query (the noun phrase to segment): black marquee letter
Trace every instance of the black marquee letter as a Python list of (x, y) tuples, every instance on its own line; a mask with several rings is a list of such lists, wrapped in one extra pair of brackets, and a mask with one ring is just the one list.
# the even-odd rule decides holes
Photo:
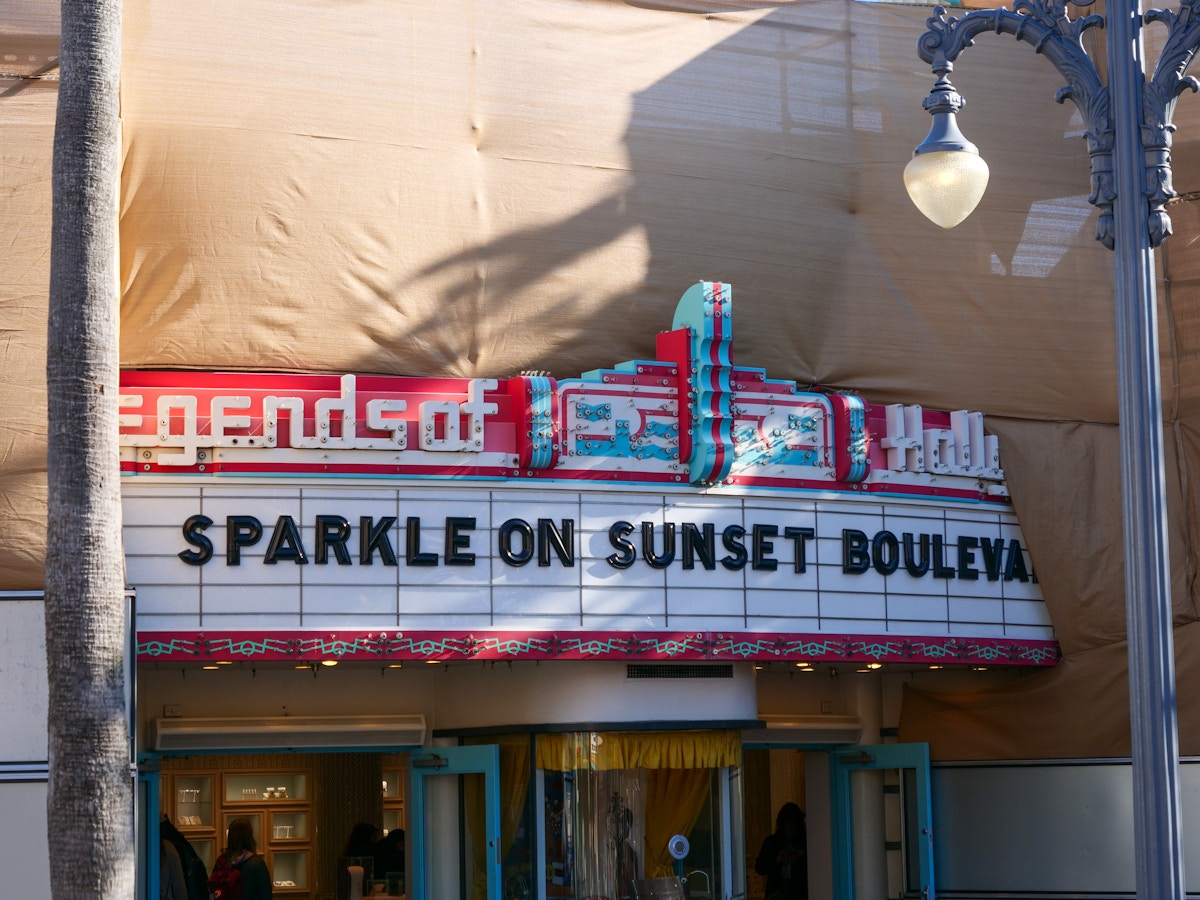
[(872, 553), (874, 569), (883, 575), (889, 575), (897, 570), (900, 560), (900, 547), (895, 535), (889, 531), (884, 530), (877, 533), (872, 540)]
[(226, 564), (232, 566), (240, 565), (241, 557), (241, 548), (255, 545), (261, 538), (263, 529), (261, 523), (255, 516), (227, 516), (226, 525)]
[(665, 523), (663, 535), (663, 551), (661, 555), (656, 554), (654, 546), (654, 523), (643, 521), (641, 525), (642, 545), (643, 556), (650, 566), (657, 569), (667, 568), (675, 559), (675, 523)]
[(551, 565), (550, 552), (551, 546), (564, 567), (574, 567), (574, 520), (563, 518), (561, 532), (550, 518), (538, 518), (538, 565), (543, 568)]
[(730, 554), (721, 559), (722, 566), (728, 570), (735, 571), (742, 569), (747, 563), (748, 555), (743, 542), (746, 532), (743, 526), (736, 524), (731, 524), (724, 529), (722, 535), (722, 545)]
[(213, 545), (211, 540), (202, 532), (213, 524), (213, 520), (207, 516), (199, 515), (192, 515), (183, 523), (182, 530), (184, 539), (199, 550), (185, 550), (176, 555), (186, 564), (196, 566), (204, 565), (213, 557)]
[(933, 551), (933, 574), (935, 578), (952, 579), (955, 577), (955, 571), (953, 567), (945, 565), (944, 539), (941, 535), (932, 535)]
[(619, 569), (625, 569), (630, 567), (636, 559), (636, 546), (626, 538), (635, 530), (635, 526), (625, 521), (619, 521), (612, 524), (608, 531), (610, 544), (620, 552), (611, 554), (605, 560), (612, 566)]
[(686, 522), (681, 525), (682, 568), (686, 570), (694, 569), (697, 555), (705, 570), (714, 570), (716, 565), (715, 556), (715, 526), (711, 523), (704, 523), (699, 529), (694, 523)]
[(277, 520), (273, 533), (265, 554), (264, 563), (274, 565), (280, 560), (290, 560), (299, 565), (308, 564), (308, 559), (303, 546), (300, 530), (291, 516), (281, 515)]
[(785, 537), (792, 540), (794, 544), (794, 572), (801, 574), (805, 573), (807, 564), (806, 555), (806, 541), (815, 538), (815, 529), (811, 527), (786, 526), (784, 532)]
[(406, 518), (406, 563), (410, 566), (434, 567), (438, 565), (438, 559), (437, 554), (430, 552), (423, 552), (419, 549), (421, 544), (420, 533), (421, 523), (419, 517), (411, 516)]
[(1030, 579), (1030, 575), (1025, 564), (1024, 556), (1020, 542), (1015, 538), (1009, 541), (1008, 555), (1004, 570), (1004, 581), (1016, 580), (1027, 583)]
[(984, 536), (981, 540), (981, 547), (984, 565), (988, 581), (998, 581), (1001, 576), (1001, 567), (1005, 542), (1004, 538), (991, 539)]
[(352, 561), (346, 543), (350, 535), (350, 525), (344, 517), (336, 515), (316, 515), (316, 535), (315, 558), (316, 564), (327, 564), (328, 550), (332, 548), (339, 565), (351, 565)]
[(864, 531), (854, 529), (843, 529), (843, 573), (858, 574), (865, 573), (870, 566), (870, 556), (868, 552), (869, 541)]
[(914, 553), (914, 534), (905, 531), (902, 535), (904, 558), (904, 564), (907, 572), (914, 577), (920, 577), (928, 573), (930, 566), (930, 535), (922, 533), (919, 538), (920, 557), (918, 560)]
[[(501, 558), (506, 564), (515, 567), (523, 566), (532, 560), (534, 553), (534, 536), (532, 527), (524, 520), (517, 518), (507, 520), (501, 525), (498, 532), (498, 551)], [(519, 534), (522, 539), (522, 550), (519, 554), (514, 552), (512, 544), (514, 534)]]
[(959, 536), (957, 543), (958, 549), (958, 558), (957, 573), (959, 578), (965, 580), (978, 580), (979, 572), (974, 566), (975, 560), (974, 550), (979, 546), (978, 538), (966, 536)]
[(398, 566), (397, 558), (388, 534), (390, 530), (396, 523), (396, 517), (386, 516), (382, 517), (377, 525), (373, 525), (373, 516), (360, 516), (360, 565), (373, 565), (374, 550), (378, 549), (383, 563), (389, 566)]
[(471, 566), (475, 564), (476, 554), (465, 549), (470, 546), (470, 535), (462, 532), (476, 529), (476, 517), (447, 517), (445, 525), (445, 555), (446, 565), (463, 566)]
[(752, 554), (751, 569), (756, 570), (775, 571), (779, 562), (770, 556), (774, 548), (773, 541), (768, 539), (778, 535), (778, 527), (774, 525), (767, 525), (753, 524), (752, 529)]

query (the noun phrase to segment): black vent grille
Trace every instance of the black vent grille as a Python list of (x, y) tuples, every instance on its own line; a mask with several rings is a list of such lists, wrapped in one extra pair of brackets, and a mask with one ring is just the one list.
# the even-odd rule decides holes
[(733, 678), (733, 666), (729, 664), (705, 665), (673, 664), (627, 664), (627, 679), (707, 679), (716, 678), (729, 679)]

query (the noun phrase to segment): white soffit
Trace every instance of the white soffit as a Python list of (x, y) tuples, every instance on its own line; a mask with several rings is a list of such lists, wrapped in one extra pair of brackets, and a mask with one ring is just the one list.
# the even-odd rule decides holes
[(151, 742), (154, 749), (160, 751), (197, 750), (261, 750), (307, 748), (338, 749), (367, 749), (423, 746), (427, 726), (423, 714), (361, 717), (329, 716), (303, 716), (235, 718), (159, 718), (152, 722)]

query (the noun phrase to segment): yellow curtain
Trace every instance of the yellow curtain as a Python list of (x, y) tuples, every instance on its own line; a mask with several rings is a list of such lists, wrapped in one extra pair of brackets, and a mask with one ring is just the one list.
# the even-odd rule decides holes
[(563, 771), (625, 769), (706, 769), (740, 764), (741, 737), (738, 731), (708, 731), (644, 732), (600, 732), (539, 735), (537, 741), (537, 767), (544, 770)]
[(526, 803), (530, 774), (530, 738), (527, 734), (500, 738), (500, 754), (501, 842), (506, 856), (513, 845)]
[(677, 833), (689, 836), (708, 798), (712, 774), (712, 769), (658, 769), (649, 771), (647, 780), (645, 877), (653, 878), (672, 874), (672, 859), (667, 849), (668, 840)]
[[(509, 735), (497, 739), (470, 739), (465, 742), (470, 745), (495, 743), (499, 745), (500, 767), (499, 780), (502, 860), (514, 844), (526, 801), (529, 784), (530, 737), (526, 735)], [(486, 897), (486, 873), (483, 867), (483, 824), (485, 816), (484, 796), (481, 779), (469, 778), (466, 783), (465, 808), (476, 861), (473, 883), (473, 897), (480, 898)]]

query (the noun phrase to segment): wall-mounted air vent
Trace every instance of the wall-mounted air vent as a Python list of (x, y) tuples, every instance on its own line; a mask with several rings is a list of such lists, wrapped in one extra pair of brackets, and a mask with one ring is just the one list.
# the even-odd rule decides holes
[(733, 679), (733, 666), (729, 664), (703, 665), (686, 664), (627, 664), (627, 679)]

